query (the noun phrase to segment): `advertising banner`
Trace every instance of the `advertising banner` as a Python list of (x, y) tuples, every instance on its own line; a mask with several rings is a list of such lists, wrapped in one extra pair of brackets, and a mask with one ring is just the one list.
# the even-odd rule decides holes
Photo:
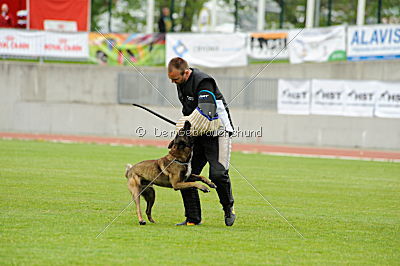
[(77, 31), (89, 31), (90, 23), (90, 7), (91, 1), (87, 0), (61, 0), (27, 0), (28, 6), (29, 29), (44, 30), (45, 22), (46, 20), (59, 21), (57, 30), (62, 31), (68, 30), (67, 24), (62, 23), (62, 21), (69, 22), (75, 22), (77, 25)]
[(70, 34), (66, 33), (46, 32), (43, 46), (44, 56), (46, 57), (69, 58), (89, 58), (88, 39), (88, 33), (83, 32)]
[(371, 26), (351, 26), (347, 28), (347, 52), (348, 60), (356, 61), (357, 60), (396, 59), (400, 58), (400, 25), (375, 25)]
[(283, 114), (287, 114), (306, 115), (310, 114), (310, 90), (311, 82), (308, 80), (288, 80), (278, 79), (278, 113)]
[(9, 13), (8, 13), (12, 18), (12, 25), (10, 25), (10, 28), (24, 28), (22, 24), (23, 23), (18, 23), (20, 18), (19, 18), (17, 14), (18, 12), (19, 11), (28, 9), (26, 7), (27, 1), (25, 0), (14, 0), (10, 1), (0, 1), (0, 7), (4, 2), (8, 5), (9, 11)]
[(28, 56), (37, 57), (42, 54), (43, 41), (45, 36), (44, 32), (27, 31), (23, 30), (4, 29), (0, 29), (0, 55), (17, 56)]
[(322, 62), (342, 60), (346, 60), (346, 56), (345, 39), (346, 39), (344, 26), (335, 26), (335, 27), (304, 29), (300, 32), (300, 30), (289, 30), (289, 41), (292, 40), (288, 46), (290, 63), (317, 62)]
[(355, 81), (348, 80), (344, 81), (345, 91), (345, 104), (343, 110), (343, 116), (368, 117), (373, 117), (374, 113), (375, 104), (379, 93), (379, 82), (373, 81)]
[(210, 67), (224, 67), (243, 66), (247, 65), (246, 44), (246, 35), (238, 33), (232, 34), (220, 34), (214, 33), (202, 34), (176, 34), (172, 33), (167, 35), (166, 40), (166, 63), (168, 63), (171, 58), (178, 57), (184, 58), (191, 65)]
[(311, 98), (311, 114), (326, 115), (343, 115), (346, 93), (345, 81), (341, 80), (323, 80), (313, 79), (311, 82), (312, 93)]
[(375, 114), (377, 117), (394, 118), (400, 118), (400, 82), (395, 83), (389, 82), (379, 82), (380, 90), (377, 99), (375, 110)]
[(148, 34), (117, 34), (111, 33), (111, 34), (89, 33), (89, 43), (90, 57), (91, 61), (101, 64), (116, 65), (144, 65), (148, 66), (163, 65), (165, 64), (165, 34), (160, 33)]
[(365, 81), (355, 80), (325, 80), (321, 79), (305, 80), (292, 80), (280, 79), (278, 82), (278, 113), (283, 114), (305, 115), (309, 114), (322, 115), (352, 116), (355, 117), (369, 117), (400, 118), (400, 82)]
[(288, 51), (286, 48), (287, 40), (288, 36), (288, 32), (270, 31), (272, 32), (256, 32), (248, 34), (247, 47), (247, 53), (249, 57), (253, 59), (264, 60), (270, 60), (274, 58), (274, 56), (276, 60), (284, 60), (289, 58)]

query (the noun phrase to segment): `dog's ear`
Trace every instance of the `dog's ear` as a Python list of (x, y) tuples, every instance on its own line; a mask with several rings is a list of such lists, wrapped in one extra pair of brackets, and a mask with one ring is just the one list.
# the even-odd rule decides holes
[(169, 143), (168, 148), (169, 149), (171, 149), (174, 144), (174, 140), (173, 140)]
[(186, 131), (190, 130), (191, 126), (191, 124), (187, 119), (184, 124), (183, 130), (184, 129)]

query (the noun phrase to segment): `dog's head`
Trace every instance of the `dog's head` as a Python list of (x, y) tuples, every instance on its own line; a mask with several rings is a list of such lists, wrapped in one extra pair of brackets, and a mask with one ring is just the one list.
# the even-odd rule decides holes
[(190, 131), (191, 125), (189, 121), (185, 121), (184, 127), (179, 130), (176, 135), (174, 139), (169, 143), (168, 148), (171, 149), (175, 149), (183, 151), (190, 149), (190, 153), (193, 146), (194, 137), (190, 136)]

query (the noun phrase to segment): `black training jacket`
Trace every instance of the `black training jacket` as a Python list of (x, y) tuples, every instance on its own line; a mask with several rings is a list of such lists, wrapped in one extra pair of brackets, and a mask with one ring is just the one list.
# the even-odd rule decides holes
[[(189, 78), (185, 83), (177, 85), (178, 97), (183, 106), (182, 111), (183, 115), (187, 116), (191, 114), (195, 110), (198, 105), (198, 95), (201, 90), (207, 90), (211, 91), (215, 96), (218, 103), (218, 99), (223, 102), (222, 111), (218, 114), (226, 112), (227, 116), (229, 120), (229, 123), (233, 131), (233, 125), (226, 102), (215, 81), (212, 77), (205, 73), (195, 68), (190, 68), (192, 72)], [(226, 125), (227, 121), (223, 121), (226, 127), (230, 126)]]

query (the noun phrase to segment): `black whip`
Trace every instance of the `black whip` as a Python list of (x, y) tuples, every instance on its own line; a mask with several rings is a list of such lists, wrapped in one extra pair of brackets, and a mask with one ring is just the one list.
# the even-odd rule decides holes
[(164, 120), (165, 121), (173, 125), (176, 125), (176, 122), (173, 121), (153, 111), (149, 109), (148, 108), (138, 104), (132, 104), (132, 105), (143, 109)]

